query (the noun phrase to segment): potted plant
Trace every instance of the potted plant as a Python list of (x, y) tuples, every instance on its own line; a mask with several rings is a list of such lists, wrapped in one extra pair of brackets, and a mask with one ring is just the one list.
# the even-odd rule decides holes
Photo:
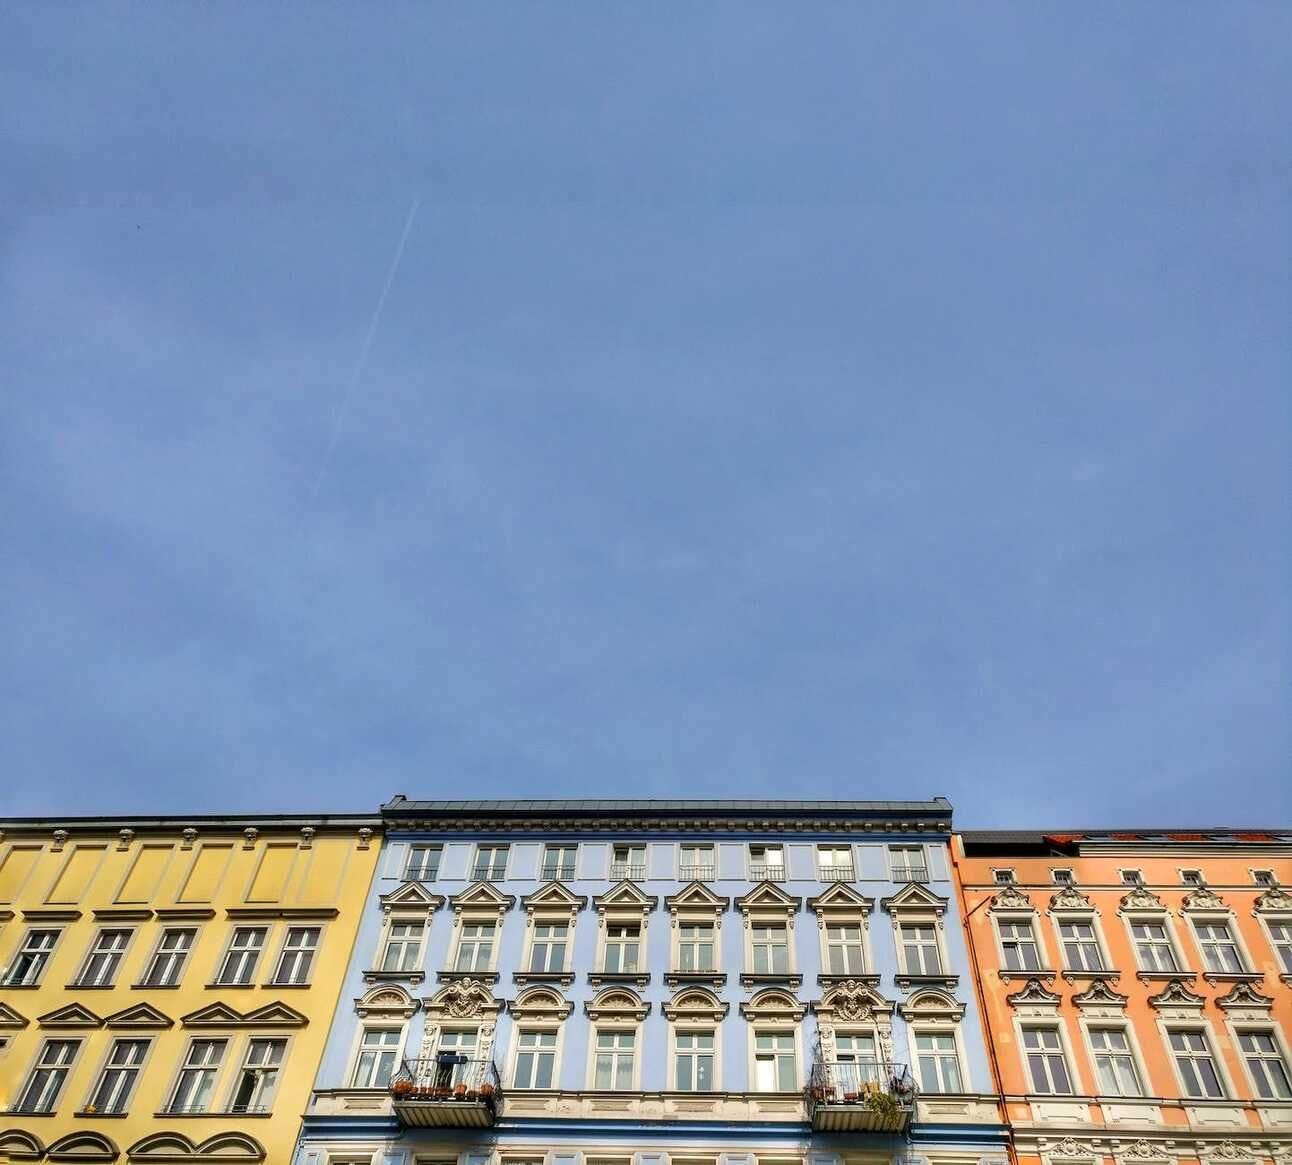
[(468, 1087), (466, 1091), (466, 1101), (476, 1101), (479, 1095), (477, 1089), (473, 1087)]
[(391, 1086), (391, 1091), (394, 1096), (401, 1098), (405, 1098), (411, 1095), (414, 1090), (414, 1086), (411, 1080), (401, 1078), (394, 1081)]
[(465, 1083), (458, 1083), (453, 1090), (454, 1097), (458, 1100), (462, 1100), (466, 1097), (467, 1089)]
[(487, 1099), (491, 1098), (495, 1090), (493, 1084), (485, 1082), (480, 1088), (480, 1093), (481, 1097)]
[(895, 1098), (881, 1091), (876, 1091), (867, 1095), (865, 1103), (867, 1108), (877, 1115), (891, 1120), (896, 1118), (899, 1113), (899, 1106)]
[(843, 1098), (845, 1103), (856, 1103), (858, 1099), (859, 1095), (856, 1091), (844, 1091)]

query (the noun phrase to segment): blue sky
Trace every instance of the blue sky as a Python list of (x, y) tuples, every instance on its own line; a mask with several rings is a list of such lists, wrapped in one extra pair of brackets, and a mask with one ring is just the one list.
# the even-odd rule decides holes
[(961, 825), (1292, 822), (1289, 552), (1292, 9), (1285, 5), (764, 5), (705, 4), (233, 5), (10, 5), (0, 18), (0, 672), (3, 813), (369, 809), (399, 790), (414, 796), (950, 796)]

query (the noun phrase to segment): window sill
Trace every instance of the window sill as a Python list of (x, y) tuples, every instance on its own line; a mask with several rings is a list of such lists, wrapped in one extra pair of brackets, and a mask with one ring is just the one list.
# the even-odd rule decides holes
[(1196, 983), (1198, 972), (1193, 970), (1165, 971), (1141, 971), (1136, 972), (1136, 978), (1145, 983), (1168, 982), (1176, 980)]
[(312, 984), (308, 982), (301, 983), (293, 982), (268, 982), (260, 985), (262, 989), (271, 990), (305, 990), (310, 988)]
[(90, 984), (74, 982), (66, 984), (65, 990), (84, 991), (111, 990), (115, 989), (115, 984)]
[(1003, 981), (1025, 981), (1031, 979), (1035, 979), (1047, 981), (1054, 981), (1057, 973), (1052, 969), (1041, 968), (1033, 970), (1003, 969), (998, 971), (999, 978)]
[(1081, 981), (1111, 981), (1120, 979), (1121, 972), (1115, 970), (1094, 970), (1064, 969), (1061, 973), (1064, 980), (1070, 984)]
[(520, 985), (536, 983), (557, 984), (565, 988), (572, 986), (576, 977), (573, 971), (519, 971), (513, 973), (512, 979), (515, 984)]
[(723, 987), (727, 981), (727, 974), (723, 972), (711, 971), (671, 971), (664, 974), (664, 982), (667, 987), (672, 988), (687, 985), (700, 985), (716, 987)]
[(1264, 973), (1246, 971), (1240, 972), (1211, 972), (1205, 971), (1202, 973), (1205, 981), (1212, 984), (1221, 983), (1259, 983), (1264, 981)]
[(956, 974), (938, 975), (914, 975), (902, 973), (896, 975), (894, 980), (899, 989), (906, 990), (925, 987), (940, 987), (951, 990), (959, 986), (960, 976)]
[(626, 972), (592, 971), (587, 974), (588, 983), (594, 987), (612, 984), (624, 984), (642, 988), (648, 986), (651, 980), (651, 974), (647, 972)]
[(882, 976), (878, 974), (858, 973), (819, 973), (816, 978), (818, 985), (827, 986), (852, 981), (858, 982), (877, 987), (881, 982)]
[(740, 974), (739, 981), (742, 987), (782, 986), (794, 989), (801, 987), (803, 980), (803, 975), (795, 973), (756, 973), (750, 972)]
[(372, 969), (363, 971), (363, 978), (365, 983), (370, 985), (380, 982), (406, 982), (416, 985), (424, 981), (425, 973), (421, 970), (407, 970), (407, 971)]
[(452, 970), (442, 970), (437, 972), (437, 982), (444, 983), (458, 982), (468, 979), (472, 979), (495, 986), (499, 981), (499, 973), (495, 971), (474, 971)]
[(130, 984), (130, 990), (179, 990), (181, 987), (181, 983), (163, 984), (139, 983)]
[(272, 1117), (272, 1112), (268, 1110), (246, 1111), (211, 1110), (199, 1112), (186, 1112), (162, 1111), (154, 1114), (154, 1119), (162, 1120), (185, 1119), (200, 1119), (215, 1118), (224, 1119), (237, 1118), (266, 1119)]
[(101, 1112), (77, 1111), (72, 1114), (75, 1119), (125, 1119), (130, 1115), (129, 1112)]
[(208, 990), (254, 990), (257, 984), (253, 983), (225, 983), (211, 982), (204, 985), (204, 988)]
[(5, 991), (22, 990), (38, 990), (41, 986), (40, 982), (30, 983), (9, 983), (0, 983), (0, 985)]

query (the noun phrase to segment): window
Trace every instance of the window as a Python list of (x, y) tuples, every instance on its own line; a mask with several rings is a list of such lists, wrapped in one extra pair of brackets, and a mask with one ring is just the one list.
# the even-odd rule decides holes
[(217, 985), (248, 985), (252, 983), (256, 967), (266, 936), (266, 929), (262, 927), (236, 927), (217, 980)]
[(439, 1035), (437, 1051), (439, 1055), (449, 1057), (444, 1063), (437, 1062), (434, 1086), (452, 1088), (469, 1080), (477, 1044), (477, 1030), (473, 1028), (443, 1030)]
[(553, 1087), (556, 1056), (557, 1036), (556, 1032), (521, 1031), (518, 1036), (516, 1064), (514, 1078), (514, 1087), (526, 1089), (547, 1089)]
[(106, 987), (112, 984), (132, 934), (132, 930), (113, 929), (100, 931), (95, 940), (77, 983), (81, 987)]
[(492, 922), (462, 923), (455, 967), (457, 971), (487, 971), (491, 968), (496, 924)]
[(352, 1078), (351, 1085), (356, 1088), (388, 1088), (394, 1072), (401, 1039), (400, 1029), (366, 1028), (363, 1032)]
[(925, 1092), (958, 1092), (962, 1090), (959, 1059), (954, 1035), (947, 1033), (918, 1033), (914, 1035), (919, 1077), (919, 1087)]
[(701, 1032), (678, 1032), (675, 1037), (675, 1088), (680, 1091), (708, 1092), (714, 1090), (714, 1055), (715, 1039), (713, 1031)]
[(313, 960), (319, 941), (320, 927), (289, 927), (273, 982), (279, 985), (303, 985), (308, 983)]
[(935, 927), (931, 924), (907, 924), (900, 925), (900, 934), (904, 957), (906, 974), (913, 975), (936, 976), (941, 974), (941, 967)]
[(1069, 970), (1097, 972), (1104, 970), (1102, 955), (1094, 930), (1093, 923), (1086, 921), (1060, 921), (1058, 929), (1064, 953), (1065, 968)]
[(168, 928), (163, 931), (158, 945), (144, 977), (144, 985), (152, 987), (167, 987), (177, 985), (196, 936), (195, 928)]
[(1029, 1027), (1022, 1030), (1023, 1045), (1028, 1064), (1033, 1092), (1046, 1094), (1069, 1094), (1073, 1091), (1057, 1027)]
[(1271, 887), (1275, 885), (1276, 881), (1272, 871), (1268, 869), (1258, 869), (1252, 871), (1253, 880), (1256, 885), (1264, 887)]
[(825, 882), (853, 881), (855, 877), (852, 850), (850, 846), (820, 845), (817, 852), (820, 879)]
[(1287, 1067), (1278, 1048), (1273, 1033), (1268, 1031), (1245, 1031), (1238, 1033), (1239, 1046), (1248, 1067), (1257, 1095), (1264, 1099), (1292, 1100), (1292, 1086)]
[(201, 1113), (209, 1111), (210, 1101), (226, 1047), (227, 1041), (222, 1039), (194, 1039), (190, 1044), (178, 1079), (168, 1111), (172, 1113)]
[(6, 986), (32, 986), (38, 983), (60, 934), (60, 930), (29, 930), (26, 935), (5, 979)]
[(683, 923), (679, 928), (679, 970), (685, 972), (710, 972), (716, 969), (714, 959), (714, 926), (710, 923)]
[(1206, 970), (1219, 973), (1241, 973), (1245, 970), (1242, 958), (1227, 924), (1223, 922), (1196, 922), (1195, 927)]
[(715, 875), (714, 850), (712, 845), (681, 845), (680, 850), (680, 862), (679, 877), (686, 880), (712, 880)]
[(607, 925), (604, 961), (604, 970), (609, 973), (629, 973), (638, 971), (640, 938), (641, 929), (638, 923), (612, 923)]
[(544, 849), (541, 876), (543, 880), (568, 880), (575, 878), (576, 858), (577, 848), (573, 845), (546, 845)]
[(1186, 886), (1199, 887), (1203, 885), (1203, 879), (1200, 871), (1196, 869), (1182, 869), (1180, 872), (1181, 883)]
[(505, 845), (481, 845), (477, 847), (475, 863), (472, 876), (475, 881), (499, 881), (505, 879), (509, 846)]
[(1120, 871), (1121, 880), (1123, 884), (1133, 886), (1141, 884), (1143, 880), (1142, 873), (1139, 869), (1124, 869)]
[(269, 1111), (279, 1081), (280, 1071), (286, 1048), (286, 1040), (281, 1038), (257, 1038), (249, 1041), (246, 1055), (235, 1088), (230, 1111), (237, 1113), (256, 1113)]
[(826, 932), (828, 973), (837, 975), (846, 974), (860, 974), (865, 972), (865, 963), (861, 924), (836, 923), (827, 925)]
[(896, 845), (888, 847), (892, 880), (906, 882), (924, 882), (928, 880), (928, 870), (923, 847), (918, 845)]
[(16, 1112), (30, 1114), (48, 1114), (54, 1112), (71, 1067), (79, 1050), (80, 1040), (51, 1039), (45, 1041), (29, 1080), (23, 1091), (16, 1107)]
[(1141, 971), (1154, 972), (1174, 972), (1180, 970), (1164, 923), (1154, 922), (1133, 922), (1131, 927)]
[(530, 971), (535, 972), (557, 972), (564, 970), (569, 926), (563, 923), (539, 923), (534, 925), (530, 964)]
[(993, 880), (996, 885), (1003, 886), (1013, 885), (1015, 878), (1014, 869), (993, 869)]
[(879, 1079), (878, 1064), (875, 1053), (874, 1037), (868, 1034), (836, 1034), (835, 1042), (837, 1086), (845, 1094), (861, 1092), (862, 1083)]
[(1055, 868), (1051, 870), (1052, 882), (1057, 885), (1064, 886), (1072, 885), (1074, 880), (1073, 876), (1073, 872), (1071, 868)]
[(1204, 1032), (1196, 1030), (1173, 1030), (1168, 1033), (1169, 1044), (1182, 1080), (1184, 1091), (1190, 1097), (1221, 1098), (1224, 1093)]
[(754, 974), (786, 974), (789, 970), (789, 949), (786, 925), (781, 924), (754, 924), (751, 931), (753, 963)]
[(425, 925), (420, 922), (391, 922), (381, 964), (381, 970), (399, 972), (418, 970)]
[(1286, 922), (1269, 922), (1268, 929), (1275, 952), (1281, 962), (1284, 974), (1292, 974), (1292, 923)]
[(751, 845), (749, 849), (750, 869), (750, 878), (757, 881), (766, 880), (779, 882), (785, 880), (785, 849), (779, 845)]
[(616, 880), (640, 880), (646, 877), (645, 846), (636, 844), (622, 844), (613, 846), (610, 878)]
[(1026, 971), (1040, 970), (1041, 962), (1037, 943), (1030, 921), (1009, 921), (1003, 920), (999, 922), (1005, 969), (1009, 970)]
[(1090, 1043), (1092, 1048), (1099, 1091), (1102, 1095), (1130, 1097), (1143, 1095), (1143, 1089), (1125, 1030), (1117, 1028), (1092, 1028), (1089, 1032)]
[(438, 845), (411, 845), (404, 877), (408, 881), (431, 882), (436, 880), (442, 853), (442, 847)]
[(636, 1037), (635, 1032), (598, 1032), (596, 1044), (594, 1088), (601, 1090), (625, 1090), (633, 1088), (633, 1081)]
[(125, 1112), (131, 1095), (149, 1047), (149, 1041), (145, 1039), (118, 1039), (113, 1042), (109, 1055), (87, 1107), (101, 1114), (119, 1114)]
[(794, 1035), (789, 1032), (762, 1032), (755, 1035), (754, 1090), (762, 1092), (797, 1092), (798, 1085)]

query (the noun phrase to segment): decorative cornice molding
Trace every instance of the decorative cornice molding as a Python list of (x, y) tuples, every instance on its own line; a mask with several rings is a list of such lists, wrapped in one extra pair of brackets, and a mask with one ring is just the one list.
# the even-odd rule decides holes
[(508, 1014), (520, 1020), (534, 1021), (563, 1022), (573, 1012), (574, 1004), (554, 989), (544, 986), (535, 986), (522, 991), (515, 1000), (510, 1001), (506, 1006)]
[(636, 882), (629, 880), (622, 880), (605, 893), (592, 898), (593, 908), (600, 914), (614, 913), (640, 913), (643, 917), (652, 912), (658, 907), (659, 900), (658, 896), (647, 895)]
[(873, 911), (875, 900), (862, 894), (846, 882), (834, 882), (820, 894), (807, 899), (807, 908), (820, 916), (829, 913), (869, 915)]
[(1292, 895), (1280, 884), (1276, 882), (1257, 898), (1254, 905), (1255, 911), (1263, 913), (1292, 913)]
[(1074, 911), (1091, 912), (1095, 909), (1092, 902), (1074, 883), (1069, 882), (1062, 886), (1056, 893), (1051, 896), (1049, 907), (1050, 912)]
[(1028, 979), (1023, 988), (1019, 991), (1007, 996), (1007, 1002), (1012, 1006), (1039, 1004), (1057, 1006), (1061, 1003), (1061, 996), (1047, 989), (1040, 978), (1033, 977)]
[(465, 978), (447, 984), (430, 997), (422, 999), (423, 1008), (427, 1014), (442, 1019), (461, 1019), (495, 1016), (503, 1010), (504, 1002), (494, 997), (488, 986), (481, 979)]
[(1221, 898), (1205, 885), (1197, 887), (1185, 896), (1183, 902), (1183, 910), (1189, 912), (1195, 911), (1212, 912), (1229, 912), (1229, 908)]
[(1205, 999), (1192, 991), (1182, 979), (1171, 979), (1161, 992), (1148, 998), (1148, 1003), (1157, 1010), (1166, 1007), (1181, 1007), (1201, 1009), (1205, 1004)]
[(1072, 1002), (1079, 1007), (1104, 1006), (1126, 1007), (1129, 1001), (1128, 997), (1113, 990), (1105, 980), (1097, 979), (1091, 983), (1085, 991), (1072, 996)]
[(740, 1004), (739, 1010), (742, 1017), (752, 1022), (771, 1020), (791, 1020), (798, 1023), (806, 1012), (806, 1005), (788, 992), (778, 988), (767, 988), (755, 994), (751, 1000)]

